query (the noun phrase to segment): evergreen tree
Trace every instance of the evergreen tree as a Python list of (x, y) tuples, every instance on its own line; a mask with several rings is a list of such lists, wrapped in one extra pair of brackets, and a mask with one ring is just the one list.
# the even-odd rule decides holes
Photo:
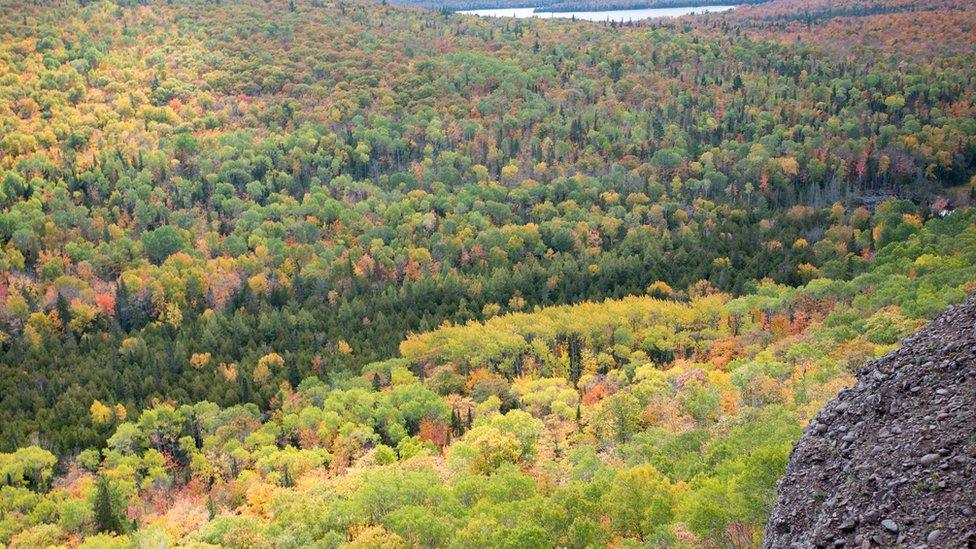
[(100, 533), (109, 533), (122, 534), (124, 531), (121, 521), (114, 508), (112, 497), (107, 479), (103, 477), (99, 477), (95, 500), (93, 507), (96, 531)]
[(213, 520), (217, 515), (219, 511), (215, 502), (213, 499), (212, 495), (208, 495), (207, 504), (207, 508), (208, 512), (209, 520)]
[(463, 432), (463, 426), (461, 418), (459, 413), (456, 409), (452, 409), (451, 418), (450, 430), (454, 435), (460, 436)]
[(132, 294), (124, 281), (120, 280), (116, 292), (116, 315), (119, 323), (123, 330), (127, 332), (134, 330), (139, 330), (147, 324), (149, 320), (149, 312), (144, 301), (138, 296)]
[(242, 375), (238, 378), (240, 379), (241, 393), (241, 403), (246, 403), (251, 402), (251, 390), (249, 382), (246, 375)]
[(292, 359), (293, 360), (288, 360), (288, 380), (292, 388), (297, 388), (301, 380), (300, 372), (299, 372), (296, 360)]
[(570, 375), (571, 381), (575, 386), (583, 373), (582, 358), (583, 341), (580, 335), (574, 334), (568, 337), (568, 351), (570, 366)]
[(59, 292), (56, 299), (56, 308), (58, 315), (59, 320), (60, 318), (63, 333), (67, 334), (70, 333), (68, 325), (71, 319), (70, 309), (67, 301), (63, 295)]

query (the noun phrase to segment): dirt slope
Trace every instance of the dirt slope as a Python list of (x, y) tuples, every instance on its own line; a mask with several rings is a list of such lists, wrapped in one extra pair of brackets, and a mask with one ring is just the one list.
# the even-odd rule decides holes
[(862, 368), (855, 386), (842, 392), (811, 423), (791, 454), (786, 475), (779, 483), (779, 500), (768, 523), (763, 548), (821, 547), (976, 547), (976, 297), (971, 296), (965, 304), (952, 308), (904, 342), (901, 349)]

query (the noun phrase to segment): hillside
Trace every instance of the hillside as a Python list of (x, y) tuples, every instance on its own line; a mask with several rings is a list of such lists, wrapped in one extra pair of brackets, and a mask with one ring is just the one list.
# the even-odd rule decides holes
[[(658, 280), (682, 292), (703, 279), (720, 291), (741, 295), (757, 279), (795, 286), (821, 275), (844, 280), (862, 271), (867, 257), (940, 209), (964, 206), (972, 199), (976, 134), (973, 111), (972, 37), (962, 26), (972, 9), (944, 18), (941, 4), (920, 3), (910, 22), (881, 13), (822, 15), (800, 28), (778, 17), (801, 9), (784, 0), (755, 12), (642, 28), (542, 20), (506, 21), (430, 14), (374, 4), (252, 1), (216, 4), (194, 0), (141, 4), (3, 3), (0, 156), (0, 448), (9, 451), (33, 441), (65, 456), (105, 442), (111, 431), (87, 421), (92, 400), (122, 406), (134, 414), (159, 399), (267, 406), (283, 380), (354, 374), (366, 363), (395, 356), (406, 334), (520, 310), (642, 293)], [(244, 375), (233, 383), (197, 365), (196, 356), (249, 371), (270, 351), (282, 355), (289, 367), (259, 383)], [(917, 21), (928, 21), (954, 48), (928, 59), (924, 45), (908, 48), (921, 58), (910, 64), (893, 36), (911, 37)], [(870, 211), (885, 198), (906, 198), (887, 214), (910, 216), (907, 223), (880, 230)], [(842, 30), (869, 27), (888, 41), (851, 44)]]
[(16, 0), (0, 3), (0, 547), (526, 547), (639, 546), (737, 548), (759, 546), (790, 449), (816, 414), (855, 379), (855, 372), (976, 289), (976, 11), (965, 0), (773, 0), (724, 13), (628, 23), (474, 17), (357, 0)]
[(976, 298), (971, 297), (965, 304), (952, 308), (902, 343), (902, 348), (858, 370), (856, 385), (844, 390), (811, 422), (792, 453), (785, 478), (779, 484), (780, 496), (767, 527), (764, 548), (825, 546), (892, 546), (971, 547), (976, 541), (973, 517), (976, 512), (976, 411), (971, 404), (976, 390)]
[[(738, 299), (701, 285), (688, 296), (656, 284), (653, 295), (513, 313), (409, 336), (400, 346), (402, 357), (366, 365), (359, 376), (328, 382), (312, 375), (293, 386), (282, 381), (265, 411), (252, 404), (224, 407), (211, 403), (159, 402), (132, 418), (96, 400), (90, 408), (90, 422), (114, 430), (103, 450), (89, 449), (62, 463), (46, 450), (31, 445), (0, 456), (0, 542), (19, 547), (85, 541), (86, 547), (166, 545), (281, 546), (567, 546), (647, 544), (666, 546), (751, 546), (759, 544), (790, 449), (806, 424), (836, 393), (854, 382), (851, 372), (867, 359), (887, 354), (902, 338), (976, 286), (976, 211), (935, 219), (878, 252), (862, 274), (847, 282), (819, 278), (797, 288), (765, 282)], [(252, 371), (198, 357), (198, 370), (228, 379), (251, 378), (260, 381), (291, 369), (287, 359), (272, 351)], [(932, 403), (884, 401), (906, 415), (913, 404), (923, 411), (950, 402), (970, 385), (947, 383), (947, 395), (918, 393)], [(955, 472), (955, 448), (917, 437), (906, 454), (946, 451)], [(909, 339), (899, 358), (945, 331), (938, 327), (932, 336)], [(961, 489), (955, 477), (947, 475), (926, 486)], [(957, 533), (941, 515), (933, 522), (948, 535)], [(905, 532), (923, 532), (904, 523), (904, 513), (891, 513)], [(873, 440), (881, 434), (852, 424), (851, 430)], [(945, 421), (967, 422), (967, 411)], [(972, 353), (952, 342), (952, 353)], [(890, 363), (878, 363), (887, 376)]]

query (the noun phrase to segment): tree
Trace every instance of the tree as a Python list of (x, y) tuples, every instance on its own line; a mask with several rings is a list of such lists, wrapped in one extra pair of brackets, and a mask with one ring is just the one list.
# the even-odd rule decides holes
[(452, 446), (451, 456), (456, 460), (466, 463), (472, 472), (479, 474), (489, 474), (504, 463), (516, 463), (520, 458), (522, 454), (520, 441), (514, 436), (503, 432), (497, 428), (489, 426), (478, 426), (467, 432), (463, 438)]
[(56, 299), (56, 310), (61, 324), (62, 330), (64, 334), (69, 334), (69, 324), (71, 320), (71, 315), (68, 303), (63, 294), (59, 292)]
[(106, 424), (112, 420), (112, 410), (98, 400), (95, 400), (91, 405), (90, 409), (92, 421), (96, 424)]
[(97, 532), (121, 534), (126, 532), (121, 519), (116, 510), (113, 496), (111, 492), (108, 480), (104, 477), (100, 476), (96, 484), (96, 492), (93, 507), (95, 527)]
[(213, 520), (219, 514), (219, 510), (212, 496), (213, 495), (208, 494), (207, 501), (207, 508), (209, 520)]
[(146, 255), (155, 264), (160, 264), (167, 258), (174, 253), (182, 249), (185, 244), (183, 237), (178, 229), (169, 225), (165, 225), (154, 230), (143, 233), (141, 238)]
[(457, 436), (461, 436), (464, 432), (464, 428), (462, 420), (460, 415), (456, 408), (452, 408), (450, 422), (450, 431), (453, 435)]
[(543, 430), (544, 426), (540, 420), (534, 418), (528, 413), (521, 410), (511, 410), (505, 414), (493, 416), (490, 420), (490, 424), (505, 433), (514, 436), (520, 443), (520, 458), (529, 462), (534, 459), (536, 455), (538, 439)]
[(293, 360), (288, 361), (287, 370), (287, 377), (290, 384), (292, 388), (297, 388), (301, 380), (301, 376), (298, 368), (297, 361)]
[(0, 453), (0, 478), (4, 479), (6, 485), (15, 486), (25, 486), (32, 489), (41, 490), (46, 490), (50, 479), (53, 475), (53, 469), (57, 462), (57, 458), (48, 451), (36, 446), (29, 446), (17, 449), (13, 454)]
[(671, 520), (674, 501), (674, 490), (667, 478), (651, 465), (644, 465), (618, 472), (603, 499), (614, 531), (624, 537), (636, 537), (642, 541), (657, 528), (667, 525)]
[(720, 411), (719, 405), (721, 398), (720, 392), (715, 387), (707, 386), (697, 383), (690, 383), (683, 391), (681, 395), (681, 406), (683, 411), (693, 418), (700, 424), (716, 419)]
[(641, 406), (637, 398), (626, 392), (618, 392), (605, 399), (599, 404), (598, 408), (590, 422), (599, 437), (606, 439), (611, 439), (619, 443), (626, 442), (637, 429), (641, 418)]
[(132, 293), (124, 280), (120, 279), (116, 291), (116, 309), (118, 322), (124, 331), (128, 332), (134, 330), (138, 330), (145, 326), (149, 321), (149, 311), (148, 304), (139, 296)]

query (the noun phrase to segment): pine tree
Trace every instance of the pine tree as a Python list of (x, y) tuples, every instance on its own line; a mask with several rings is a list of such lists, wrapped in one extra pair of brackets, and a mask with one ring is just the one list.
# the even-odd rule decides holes
[(583, 342), (581, 336), (574, 334), (568, 337), (568, 356), (570, 364), (570, 375), (571, 381), (575, 386), (583, 373), (582, 360), (582, 354)]
[(93, 506), (96, 530), (100, 533), (113, 533), (120, 534), (124, 532), (121, 522), (114, 509), (108, 482), (104, 477), (99, 477), (95, 501)]
[(246, 375), (239, 376), (241, 389), (241, 403), (245, 404), (251, 401), (251, 389)]
[(463, 426), (461, 418), (459, 413), (456, 409), (452, 409), (451, 420), (451, 432), (459, 437), (463, 431)]
[(144, 301), (138, 296), (131, 293), (124, 281), (120, 280), (116, 290), (116, 315), (119, 323), (123, 330), (127, 332), (140, 329), (148, 323), (149, 319), (149, 312)]
[(291, 385), (293, 389), (297, 389), (301, 379), (296, 360), (293, 359), (288, 361), (288, 380)]
[(67, 301), (63, 295), (59, 292), (56, 299), (56, 308), (61, 324), (63, 333), (68, 334), (69, 332), (68, 324), (71, 319), (70, 309)]
[(212, 495), (208, 495), (207, 506), (208, 514), (211, 521), (218, 515), (218, 510), (217, 506), (212, 497)]

